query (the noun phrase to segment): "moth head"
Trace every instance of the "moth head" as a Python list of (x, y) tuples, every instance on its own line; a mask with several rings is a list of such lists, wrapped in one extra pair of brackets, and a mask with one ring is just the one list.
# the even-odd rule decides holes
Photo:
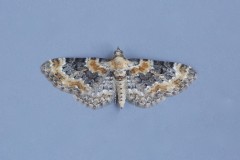
[(114, 55), (114, 57), (123, 57), (124, 58), (123, 52), (119, 47), (115, 50)]

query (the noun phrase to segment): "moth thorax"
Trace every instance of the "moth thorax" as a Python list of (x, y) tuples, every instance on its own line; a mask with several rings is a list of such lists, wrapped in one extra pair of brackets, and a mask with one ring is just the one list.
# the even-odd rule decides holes
[(112, 67), (115, 69), (126, 69), (128, 66), (128, 62), (125, 58), (121, 57), (115, 57), (112, 61)]

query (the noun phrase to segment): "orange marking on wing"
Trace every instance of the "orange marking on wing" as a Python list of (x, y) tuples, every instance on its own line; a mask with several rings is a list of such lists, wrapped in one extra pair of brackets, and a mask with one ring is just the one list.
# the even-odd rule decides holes
[(90, 70), (94, 72), (101, 72), (99, 73), (103, 74), (107, 73), (107, 70), (99, 65), (96, 61), (97, 60), (89, 60), (88, 65)]
[(52, 62), (52, 71), (54, 75), (58, 80), (60, 82), (64, 85), (70, 87), (76, 87), (80, 89), (82, 91), (86, 91), (86, 88), (82, 82), (72, 79), (71, 79), (65, 74), (61, 71), (61, 67), (63, 63), (62, 60), (57, 59), (53, 59)]
[(173, 81), (173, 84), (177, 86), (179, 86), (181, 84), (182, 80), (181, 79), (177, 79)]
[(70, 87), (78, 87), (81, 91), (85, 91), (86, 89), (86, 88), (81, 82), (77, 81), (67, 81), (66, 84)]
[(62, 81), (65, 80), (65, 76), (64, 76), (60, 73), (59, 72), (55, 72), (55, 76), (58, 80)]
[(150, 93), (156, 93), (157, 91), (161, 91), (166, 92), (168, 88), (168, 86), (163, 84), (158, 84), (154, 86), (150, 91)]
[(173, 84), (176, 86), (174, 87), (179, 89), (184, 87), (186, 85), (181, 81), (184, 79), (176, 79), (178, 80), (174, 80), (173, 83)]
[(52, 65), (54, 68), (58, 68), (60, 66), (61, 62), (60, 63), (59, 59), (53, 59), (52, 61)]
[(164, 92), (172, 90), (174, 88), (180, 89), (180, 88), (184, 87), (184, 86), (183, 82), (182, 82), (185, 77), (187, 73), (187, 68), (183, 66), (184, 67), (179, 67), (178, 70), (180, 72), (179, 76), (178, 76), (171, 80), (165, 83), (159, 84), (154, 85), (150, 91), (150, 93), (155, 93), (159, 91), (162, 92)]
[(135, 67), (131, 69), (131, 73), (134, 74), (136, 74), (140, 72), (143, 73), (148, 72), (150, 68), (150, 66), (149, 62), (144, 61), (137, 67)]

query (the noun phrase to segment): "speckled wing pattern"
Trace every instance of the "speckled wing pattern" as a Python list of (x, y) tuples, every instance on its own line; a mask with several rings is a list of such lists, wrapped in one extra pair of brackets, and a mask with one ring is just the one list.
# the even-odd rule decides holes
[(123, 108), (126, 100), (142, 108), (146, 108), (162, 101), (167, 97), (175, 95), (179, 93), (190, 85), (192, 81), (196, 79), (196, 73), (194, 69), (189, 66), (180, 63), (143, 59), (126, 59), (120, 49), (117, 49), (114, 53), (114, 57), (111, 59), (95, 58), (57, 58), (49, 60), (42, 64), (41, 70), (54, 86), (64, 91), (74, 95), (75, 98), (79, 101), (94, 109), (99, 108), (104, 105), (113, 101), (116, 100), (120, 107)]
[(189, 66), (182, 64), (178, 63), (161, 61), (142, 59), (129, 59), (136, 64), (136, 67), (129, 71), (127, 77), (127, 99), (133, 103), (137, 106), (144, 107), (148, 107), (165, 100), (166, 97), (176, 95), (181, 92), (185, 88), (187, 88), (196, 77), (196, 72)]
[(107, 65), (107, 59), (90, 58), (56, 58), (45, 62), (41, 65), (41, 70), (45, 75), (52, 83), (56, 87), (65, 92), (73, 94), (76, 99), (81, 102), (94, 109), (102, 106), (112, 101), (115, 97), (115, 87), (113, 79)]

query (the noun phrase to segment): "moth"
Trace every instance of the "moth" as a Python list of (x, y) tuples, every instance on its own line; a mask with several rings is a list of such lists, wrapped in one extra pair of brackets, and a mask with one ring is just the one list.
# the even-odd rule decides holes
[(47, 61), (41, 65), (41, 71), (53, 85), (63, 91), (74, 95), (77, 101), (81, 102), (93, 109), (99, 108), (115, 100), (121, 108), (123, 108), (126, 100), (127, 100), (137, 106), (147, 108), (162, 101), (167, 97), (176, 95), (189, 86), (196, 78), (196, 71), (191, 67), (187, 65), (179, 63), (145, 59), (126, 59), (122, 51), (118, 47), (111, 59), (99, 58), (57, 58)]

